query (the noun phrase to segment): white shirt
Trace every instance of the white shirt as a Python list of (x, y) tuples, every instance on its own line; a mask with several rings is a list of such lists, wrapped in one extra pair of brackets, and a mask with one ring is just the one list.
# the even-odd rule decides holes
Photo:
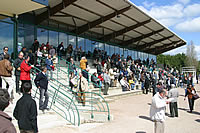
[(159, 93), (156, 93), (152, 99), (152, 104), (150, 110), (150, 118), (154, 121), (161, 121), (161, 122), (165, 121), (166, 118), (165, 113), (166, 103), (165, 99), (161, 97)]

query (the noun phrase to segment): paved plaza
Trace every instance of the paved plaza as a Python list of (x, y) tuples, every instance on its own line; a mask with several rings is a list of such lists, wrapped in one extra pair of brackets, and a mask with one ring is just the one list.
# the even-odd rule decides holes
[[(51, 129), (45, 129), (40, 131), (40, 133), (47, 133), (52, 132), (52, 133), (56, 132), (63, 133), (79, 133), (77, 132), (86, 133), (153, 133), (153, 123), (149, 118), (149, 113), (152, 95), (153, 94), (147, 94), (149, 95), (144, 95), (130, 96), (122, 99), (116, 100), (113, 102), (109, 104), (111, 109), (111, 114), (114, 115), (114, 120), (110, 122), (104, 123), (93, 123), (83, 124), (79, 127), (69, 126), (58, 127)], [(199, 133), (200, 131), (200, 100), (195, 101), (195, 108), (193, 113), (192, 114), (187, 112), (189, 108), (187, 98), (184, 102), (184, 89), (179, 88), (180, 95), (178, 103), (179, 107), (179, 117), (177, 118), (173, 118), (167, 117), (165, 131), (165, 133)], [(199, 94), (200, 91), (200, 85), (196, 85), (196, 89)], [(167, 113), (169, 113), (169, 108), (167, 108)]]

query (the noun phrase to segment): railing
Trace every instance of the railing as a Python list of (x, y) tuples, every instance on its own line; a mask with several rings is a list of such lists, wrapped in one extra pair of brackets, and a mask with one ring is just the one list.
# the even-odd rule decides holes
[[(58, 79), (58, 74), (59, 74), (58, 72), (60, 71), (66, 74), (67, 74), (69, 80), (69, 75), (71, 72), (75, 72), (74, 71), (70, 69), (70, 65), (72, 65), (71, 63), (67, 61), (67, 60), (60, 57), (58, 57), (58, 62), (56, 66), (56, 67), (58, 70), (56, 76), (57, 74), (57, 81)], [(81, 68), (75, 65), (73, 65), (75, 67), (78, 72), (82, 72), (83, 71), (87, 74), (88, 74), (89, 78), (88, 79), (88, 84), (89, 82), (88, 86), (90, 83), (97, 88), (99, 88), (99, 94), (101, 94), (101, 90), (102, 86), (100, 86), (100, 85), (93, 82), (91, 80), (92, 76), (96, 81), (100, 81), (99, 78), (98, 78), (95, 76), (86, 71), (81, 69)], [(44, 57), (38, 57), (42, 60), (47, 59)], [(64, 62), (64, 64), (60, 64), (62, 63), (59, 61), (63, 60)], [(65, 69), (61, 69), (61, 67), (64, 68), (66, 68), (66, 71)], [(77, 73), (77, 75), (79, 79), (79, 75)]]
[[(88, 73), (89, 78), (88, 79), (88, 83), (90, 83), (97, 88), (99, 88), (99, 93), (101, 96), (101, 90), (102, 86), (100, 86), (100, 85), (93, 82), (91, 80), (92, 76), (96, 81), (100, 81), (99, 78), (98, 78), (95, 76), (91, 74), (85, 70), (84, 70), (77, 66), (73, 64), (73, 65), (76, 69), (76, 70), (80, 72), (84, 71), (87, 75)], [(63, 67), (67, 68), (68, 72), (68, 76), (69, 78), (69, 73), (72, 72), (74, 71), (68, 68), (71, 68), (68, 66), (72, 65), (70, 61), (69, 63), (67, 60), (60, 57), (58, 57), (58, 63), (59, 67)], [(60, 59), (61, 60), (65, 61), (66, 65), (60, 63)], [(59, 68), (58, 67), (59, 70), (63, 71), (65, 70), (62, 70)], [(77, 76), (79, 77), (78, 73)], [(66, 71), (65, 72), (66, 74)]]
[[(91, 114), (91, 118), (94, 118), (94, 112), (98, 112), (107, 113), (108, 119), (109, 121), (110, 119), (110, 112), (108, 104), (105, 100), (101, 95), (101, 94), (93, 92), (81, 92), (74, 91), (69, 88), (69, 86), (65, 85), (61, 82), (58, 80), (56, 80), (61, 77), (58, 73), (57, 75), (57, 79), (52, 78), (53, 81), (50, 80), (49, 83), (49, 87), (50, 85), (51, 89), (48, 89), (49, 93), (50, 100), (49, 101), (49, 107), (61, 116), (72, 124), (75, 125), (80, 125), (80, 120), (79, 111), (81, 111), (86, 112)], [(83, 106), (80, 104), (80, 100), (81, 96), (78, 96), (82, 93), (85, 95), (85, 106)], [(37, 71), (41, 71), (39, 69), (34, 67), (33, 72), (32, 80), (33, 80), (37, 72)], [(35, 98), (39, 98), (39, 89), (35, 89), (37, 90), (34, 90), (35, 95), (34, 96)], [(62, 69), (59, 70), (62, 71)]]

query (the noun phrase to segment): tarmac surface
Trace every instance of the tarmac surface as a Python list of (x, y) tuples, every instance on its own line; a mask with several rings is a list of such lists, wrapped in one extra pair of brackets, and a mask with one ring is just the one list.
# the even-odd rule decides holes
[[(46, 129), (40, 130), (39, 133), (153, 133), (154, 125), (152, 121), (150, 120), (149, 115), (150, 106), (151, 104), (152, 95), (151, 93), (147, 95), (142, 95), (130, 96), (120, 99), (116, 100), (113, 102), (109, 103), (111, 113), (114, 117), (114, 120), (110, 121), (111, 122), (99, 123), (89, 123), (83, 124), (78, 127), (70, 126), (69, 125), (57, 127)], [(167, 117), (165, 124), (165, 133), (200, 133), (200, 99), (196, 100), (193, 113), (188, 113), (189, 107), (187, 98), (184, 102), (184, 89), (182, 88), (178, 88), (180, 95), (178, 102), (179, 113), (179, 117), (175, 118)], [(200, 85), (196, 85), (195, 87), (197, 91), (198, 94), (200, 94)], [(169, 107), (167, 107), (166, 112), (169, 113)]]

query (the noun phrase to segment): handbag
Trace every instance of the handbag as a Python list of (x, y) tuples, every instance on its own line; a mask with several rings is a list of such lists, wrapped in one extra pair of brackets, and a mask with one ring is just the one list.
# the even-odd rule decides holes
[(196, 94), (194, 96), (193, 94), (193, 99), (196, 100), (200, 97), (198, 96), (200, 95)]

